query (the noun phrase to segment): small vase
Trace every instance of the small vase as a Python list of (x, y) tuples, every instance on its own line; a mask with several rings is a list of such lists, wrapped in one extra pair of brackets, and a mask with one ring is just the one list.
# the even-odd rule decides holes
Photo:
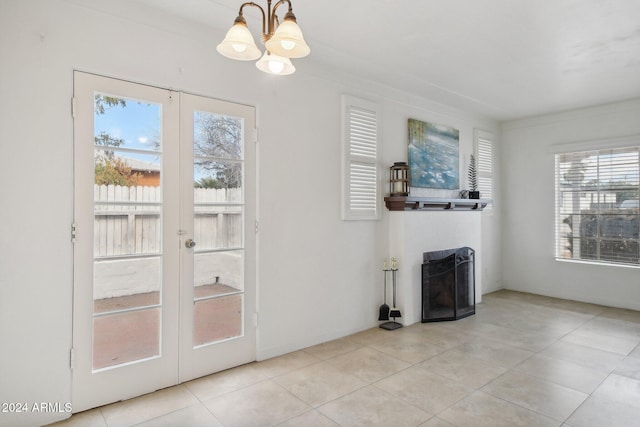
[(480, 199), (480, 192), (478, 191), (469, 191), (468, 195), (469, 199)]

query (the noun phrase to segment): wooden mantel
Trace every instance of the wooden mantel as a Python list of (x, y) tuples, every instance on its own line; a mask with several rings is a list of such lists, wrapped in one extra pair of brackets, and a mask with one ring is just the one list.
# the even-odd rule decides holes
[(454, 210), (476, 210), (480, 211), (484, 209), (488, 203), (492, 203), (492, 199), (451, 199), (423, 197), (399, 196), (390, 197), (384, 197), (386, 207), (391, 211), (421, 211)]

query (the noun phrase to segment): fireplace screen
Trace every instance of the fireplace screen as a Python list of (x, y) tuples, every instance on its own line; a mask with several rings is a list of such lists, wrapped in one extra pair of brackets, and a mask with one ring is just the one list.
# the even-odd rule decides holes
[(466, 317), (475, 313), (475, 293), (474, 250), (468, 247), (457, 248), (457, 249), (429, 252), (423, 254), (422, 275), (422, 322), (454, 320)]

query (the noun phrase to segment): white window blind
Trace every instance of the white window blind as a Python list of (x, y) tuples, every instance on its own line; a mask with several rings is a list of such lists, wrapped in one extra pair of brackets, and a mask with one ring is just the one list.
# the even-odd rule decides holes
[[(475, 129), (474, 134), (475, 145), (474, 149), (477, 163), (478, 187), (481, 199), (493, 199), (493, 134), (489, 132)], [(489, 211), (493, 209), (493, 202), (486, 206), (485, 211)]]
[(640, 219), (638, 202), (640, 195), (640, 147), (619, 148), (555, 154), (556, 166), (555, 178), (556, 186), (556, 257), (560, 259), (579, 260), (612, 264), (625, 264), (636, 265), (640, 264)]
[(343, 100), (343, 198), (342, 202), (343, 219), (379, 219), (379, 208), (378, 137), (379, 108), (377, 104), (350, 96), (344, 95)]

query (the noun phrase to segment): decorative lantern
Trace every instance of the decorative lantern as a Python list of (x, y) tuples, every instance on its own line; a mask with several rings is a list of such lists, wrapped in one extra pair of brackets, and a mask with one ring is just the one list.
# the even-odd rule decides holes
[(393, 166), (390, 167), (390, 196), (409, 196), (409, 165), (405, 162), (395, 162)]

